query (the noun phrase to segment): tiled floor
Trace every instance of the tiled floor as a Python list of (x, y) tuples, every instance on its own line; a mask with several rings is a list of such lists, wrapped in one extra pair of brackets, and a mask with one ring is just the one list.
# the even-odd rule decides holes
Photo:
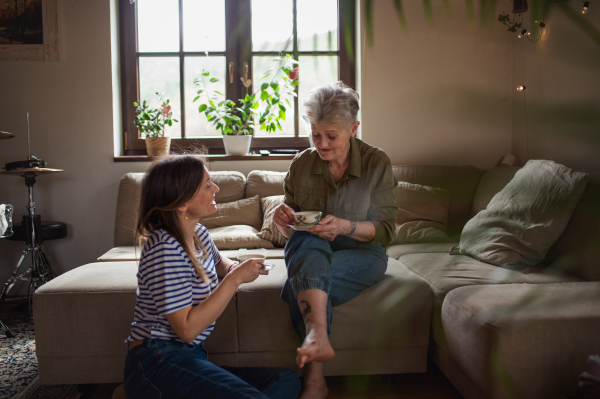
[[(462, 397), (440, 371), (430, 362), (428, 373), (391, 375), (385, 376), (357, 376), (327, 377), (327, 381), (330, 392), (328, 399), (390, 399), (394, 398), (411, 399), (461, 399)], [(120, 384), (104, 384), (96, 388), (90, 399), (111, 399), (114, 390)]]

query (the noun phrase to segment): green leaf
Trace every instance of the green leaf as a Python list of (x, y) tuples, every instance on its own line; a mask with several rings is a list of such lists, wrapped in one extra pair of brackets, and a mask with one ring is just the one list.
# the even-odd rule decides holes
[(284, 120), (286, 120), (286, 115), (285, 111), (280, 110), (279, 113), (279, 117)]
[(263, 77), (264, 77), (270, 74), (274, 69), (275, 68), (271, 68), (269, 69), (263, 73)]
[(279, 90), (279, 86), (277, 82), (272, 82), (270, 85), (273, 90), (275, 91)]
[(299, 82), (298, 80), (295, 80), (291, 82), (292, 86), (298, 86)]
[(282, 131), (283, 130), (279, 122), (277, 122), (277, 125), (280, 131)]
[(214, 92), (217, 94), (222, 95), (220, 96), (225, 96), (220, 92), (215, 90)]
[(215, 83), (219, 81), (219, 79), (213, 77), (213, 78), (210, 79), (210, 82)]
[(201, 104), (203, 105), (200, 105), (199, 109), (199, 113), (200, 113), (206, 110), (208, 106), (205, 104)]
[(201, 96), (197, 96), (193, 99), (192, 103), (193, 102), (197, 101), (200, 97)]
[(269, 96), (268, 93), (269, 92), (263, 91), (261, 95), (261, 100), (265, 101), (268, 97)]
[(197, 94), (202, 94), (204, 91), (204, 89), (199, 89), (197, 92)]
[(250, 102), (250, 97), (247, 93), (244, 99), (244, 100), (246, 103)]
[(261, 86), (261, 91), (264, 92), (269, 86), (269, 84), (265, 82), (265, 84), (264, 82)]
[(202, 75), (205, 76), (209, 76), (209, 72), (203, 71)]

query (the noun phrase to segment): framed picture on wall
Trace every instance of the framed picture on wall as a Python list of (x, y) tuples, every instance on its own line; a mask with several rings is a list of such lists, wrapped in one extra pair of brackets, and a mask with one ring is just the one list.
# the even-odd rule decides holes
[(59, 0), (0, 0), (0, 60), (60, 60), (59, 37), (58, 8)]

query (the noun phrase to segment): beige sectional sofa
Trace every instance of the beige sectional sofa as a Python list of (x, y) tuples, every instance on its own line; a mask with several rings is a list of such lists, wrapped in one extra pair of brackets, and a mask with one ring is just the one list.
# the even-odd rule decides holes
[[(550, 398), (574, 388), (589, 354), (600, 352), (600, 176), (593, 175), (564, 233), (552, 248), (542, 266), (523, 271), (489, 265), (463, 255), (450, 255), (448, 251), (457, 241), (466, 222), (479, 211), (511, 180), (518, 168), (501, 167), (486, 171), (467, 166), (396, 166), (393, 171), (399, 181), (450, 190), (447, 229), (451, 242), (395, 244), (388, 247), (388, 269), (384, 280), (342, 306), (334, 308), (331, 341), (337, 356), (325, 368), (326, 375), (387, 374), (425, 372), (428, 355), (466, 398)], [(139, 251), (133, 245), (133, 227), (143, 174), (126, 174), (120, 182), (115, 224), (115, 247), (99, 258), (97, 262), (71, 270), (38, 289), (34, 296), (34, 313), (40, 380), (43, 384), (80, 384), (121, 382), (126, 349), (123, 343), (129, 332), (135, 301), (137, 258)], [(246, 247), (264, 246), (276, 266), (270, 274), (240, 287), (206, 343), (212, 362), (225, 365), (277, 365), (294, 367), (294, 350), (300, 343), (289, 322), (288, 307), (278, 296), (286, 277), (283, 249), (253, 238), (262, 226), (222, 227), (211, 230), (214, 240), (225, 248), (233, 248), (235, 241), (244, 242)], [(283, 172), (253, 171), (246, 177), (238, 172), (211, 172), (213, 180), (222, 190), (216, 195), (219, 205), (241, 200), (282, 194)], [(223, 249), (225, 256), (237, 257), (238, 249)]]

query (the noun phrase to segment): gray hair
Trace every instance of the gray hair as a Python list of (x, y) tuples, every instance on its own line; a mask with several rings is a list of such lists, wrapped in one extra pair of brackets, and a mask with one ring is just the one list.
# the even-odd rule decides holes
[(310, 123), (320, 123), (318, 122), (334, 123), (350, 127), (357, 119), (357, 115), (359, 108), (358, 100), (359, 96), (357, 92), (342, 82), (338, 81), (330, 84), (313, 88), (303, 103), (306, 111), (306, 115)]

